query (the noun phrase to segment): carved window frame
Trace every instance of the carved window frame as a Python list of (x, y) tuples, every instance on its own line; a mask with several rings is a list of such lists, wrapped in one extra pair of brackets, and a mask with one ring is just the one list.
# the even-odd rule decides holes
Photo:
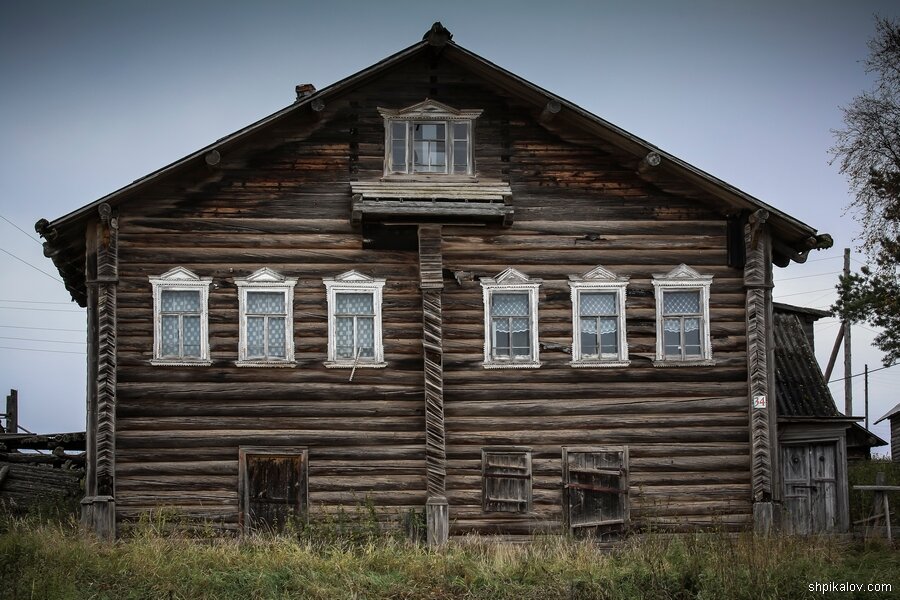
[[(298, 279), (285, 277), (271, 269), (264, 267), (246, 277), (233, 279), (238, 289), (239, 309), (239, 358), (234, 364), (239, 367), (291, 367), (295, 366), (293, 302), (294, 290)], [(250, 357), (248, 350), (247, 296), (248, 292), (259, 292), (280, 293), (284, 295), (285, 317), (284, 336), (285, 357), (276, 357), (260, 358)]]
[[(385, 130), (384, 177), (404, 179), (473, 179), (475, 175), (474, 154), (474, 143), (475, 121), (483, 111), (479, 109), (456, 109), (431, 99), (427, 99), (409, 107), (398, 109), (377, 108), (384, 120)], [(413, 154), (414, 130), (416, 124), (444, 124), (445, 164), (443, 171), (415, 171)], [(453, 130), (453, 124), (467, 124), (466, 151), (467, 164), (465, 172), (461, 173), (454, 172), (454, 147), (456, 139)], [(405, 157), (403, 170), (393, 170), (393, 124), (405, 123)]]
[[(384, 278), (374, 278), (363, 274), (355, 270), (351, 270), (334, 277), (324, 278), (323, 282), (326, 288), (328, 321), (328, 352), (325, 364), (326, 368), (382, 368), (387, 366), (384, 357), (382, 314)], [(374, 357), (341, 358), (337, 356), (336, 317), (337, 293), (348, 293), (371, 294), (373, 298), (374, 319), (373, 317)]]
[[(508, 268), (493, 278), (482, 277), (480, 280), (483, 292), (484, 318), (484, 344), (483, 367), (487, 369), (514, 368), (539, 368), (541, 364), (539, 354), (539, 342), (538, 311), (539, 289), (542, 283), (542, 279), (532, 278), (512, 268)], [(491, 310), (493, 295), (499, 293), (527, 293), (529, 305), (528, 310), (530, 345), (530, 352), (528, 356), (519, 357), (511, 356), (507, 358), (495, 356)]]
[[(626, 299), (626, 289), (629, 279), (625, 277), (619, 277), (600, 265), (581, 275), (569, 275), (569, 282), (572, 307), (572, 333), (573, 337), (571, 366), (576, 368), (593, 367), (624, 367), (630, 365), (627, 342), (625, 305)], [(616, 302), (617, 348), (616, 354), (605, 355), (599, 352), (597, 356), (583, 356), (581, 342), (581, 299), (583, 293), (610, 293), (615, 295)]]
[[(207, 366), (211, 365), (209, 341), (208, 310), (209, 291), (212, 284), (212, 277), (200, 277), (191, 271), (183, 267), (176, 267), (157, 277), (148, 277), (152, 287), (153, 309), (153, 326), (154, 330), (153, 357), (150, 362), (153, 366)], [(200, 298), (200, 357), (173, 356), (164, 356), (162, 341), (162, 295), (164, 291), (197, 291)], [(183, 328), (180, 333), (183, 337)]]
[[(713, 359), (710, 329), (710, 313), (709, 308), (710, 290), (713, 275), (703, 275), (685, 264), (681, 264), (666, 274), (654, 274), (652, 284), (654, 288), (656, 309), (656, 356), (653, 364), (658, 367), (707, 366), (716, 365)], [(681, 291), (695, 291), (699, 293), (700, 309), (700, 355), (696, 357), (680, 357), (665, 355), (664, 322), (664, 306), (663, 297), (666, 292), (679, 292)]]

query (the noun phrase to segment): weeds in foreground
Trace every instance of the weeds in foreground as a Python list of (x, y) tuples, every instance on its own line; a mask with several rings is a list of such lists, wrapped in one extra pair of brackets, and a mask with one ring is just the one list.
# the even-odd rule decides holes
[[(0, 573), (4, 598), (369, 598), (440, 598), (542, 600), (588, 598), (613, 599), (822, 598), (807, 586), (818, 581), (890, 583), (900, 590), (900, 553), (878, 546), (849, 546), (824, 538), (761, 537), (720, 533), (634, 537), (612, 551), (601, 551), (594, 543), (542, 536), (525, 545), (509, 545), (475, 537), (437, 551), (375, 529), (371, 522), (354, 531), (346, 515), (340, 525), (317, 523), (287, 535), (261, 534), (242, 539), (206, 536), (202, 530), (176, 536), (162, 514), (137, 525), (125, 539), (107, 545), (82, 534), (74, 521), (54, 522), (37, 519), (7, 519), (0, 524)], [(891, 593), (863, 593), (860, 598), (890, 598)]]

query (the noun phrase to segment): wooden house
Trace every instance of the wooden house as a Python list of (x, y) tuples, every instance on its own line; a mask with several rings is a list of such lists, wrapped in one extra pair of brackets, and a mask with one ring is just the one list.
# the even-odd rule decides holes
[(106, 536), (118, 523), (162, 505), (233, 529), (278, 524), (293, 512), (315, 516), (368, 501), (384, 519), (425, 509), (432, 543), (466, 532), (513, 534), (634, 528), (770, 527), (781, 503), (772, 353), (772, 270), (832, 244), (826, 235), (456, 44), (438, 22), (419, 42), (323, 90), (298, 85), (294, 104), (67, 215), (35, 225), (75, 301), (89, 310), (88, 473), (83, 520)]
[(899, 403), (874, 423), (877, 424), (886, 419), (890, 422), (890, 447), (892, 460), (895, 462), (900, 462), (900, 403)]

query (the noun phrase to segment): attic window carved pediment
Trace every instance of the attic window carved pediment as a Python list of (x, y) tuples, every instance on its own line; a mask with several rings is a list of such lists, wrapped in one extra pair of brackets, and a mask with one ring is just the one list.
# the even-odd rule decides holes
[(400, 109), (377, 108), (385, 123), (385, 153), (384, 176), (438, 176), (469, 177), (474, 175), (473, 152), (473, 134), (474, 122), (483, 112), (479, 109), (457, 109), (431, 99)]

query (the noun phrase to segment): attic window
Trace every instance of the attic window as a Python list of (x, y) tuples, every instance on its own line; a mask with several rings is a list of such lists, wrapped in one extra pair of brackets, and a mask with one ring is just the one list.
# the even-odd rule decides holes
[(472, 146), (474, 120), (481, 114), (482, 110), (458, 110), (431, 100), (426, 100), (413, 106), (397, 110), (378, 108), (385, 121), (385, 175), (439, 175), (468, 176), (474, 174)]

